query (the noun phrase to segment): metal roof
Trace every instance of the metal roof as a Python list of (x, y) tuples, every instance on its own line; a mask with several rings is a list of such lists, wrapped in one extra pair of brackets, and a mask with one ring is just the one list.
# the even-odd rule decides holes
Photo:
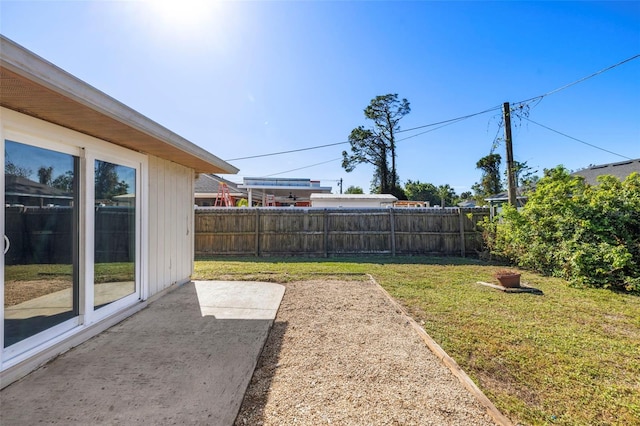
[(13, 110), (140, 152), (153, 155), (194, 169), (198, 172), (211, 173), (237, 173), (238, 169), (198, 146), (176, 134), (26, 49), (0, 34), (0, 105)]

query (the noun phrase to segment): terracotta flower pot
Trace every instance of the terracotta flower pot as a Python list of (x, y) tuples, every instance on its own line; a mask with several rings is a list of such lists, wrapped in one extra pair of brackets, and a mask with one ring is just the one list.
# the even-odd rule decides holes
[(506, 288), (515, 288), (520, 287), (520, 280), (521, 274), (517, 273), (510, 273), (508, 274), (496, 274), (496, 278), (500, 284), (502, 286)]

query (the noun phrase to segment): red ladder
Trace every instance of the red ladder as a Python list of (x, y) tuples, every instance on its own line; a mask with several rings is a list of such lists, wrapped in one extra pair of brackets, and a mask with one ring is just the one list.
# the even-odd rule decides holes
[(232, 201), (230, 196), (228, 187), (226, 183), (219, 183), (218, 192), (215, 201), (214, 206), (218, 206), (231, 207), (234, 205)]

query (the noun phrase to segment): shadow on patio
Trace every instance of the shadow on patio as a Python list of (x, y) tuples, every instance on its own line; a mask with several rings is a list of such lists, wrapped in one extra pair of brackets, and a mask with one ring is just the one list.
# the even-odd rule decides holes
[(61, 356), (0, 392), (1, 413), (0, 421), (3, 425), (47, 423), (61, 424), (192, 424), (229, 425), (233, 423), (284, 293), (284, 286), (270, 283), (196, 281), (185, 285), (150, 304), (147, 308)]

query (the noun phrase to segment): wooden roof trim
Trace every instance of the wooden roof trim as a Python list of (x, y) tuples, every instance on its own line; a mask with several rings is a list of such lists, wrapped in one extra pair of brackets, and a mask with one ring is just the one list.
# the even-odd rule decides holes
[[(217, 173), (237, 173), (238, 169), (198, 146), (146, 117), (10, 40), (0, 34), (0, 66), (2, 73), (2, 90), (0, 94), (0, 101), (3, 106), (91, 135), (128, 148), (147, 153), (193, 168), (198, 172)], [(62, 96), (69, 111), (77, 111), (78, 115), (99, 115), (102, 126), (95, 125), (91, 128), (83, 128), (52, 112), (48, 115), (44, 110), (36, 111), (27, 102), (14, 97), (10, 99), (5, 84), (16, 84), (16, 77), (20, 80), (19, 84), (43, 96)], [(110, 123), (124, 125), (130, 130), (121, 140), (116, 132), (105, 130)]]

